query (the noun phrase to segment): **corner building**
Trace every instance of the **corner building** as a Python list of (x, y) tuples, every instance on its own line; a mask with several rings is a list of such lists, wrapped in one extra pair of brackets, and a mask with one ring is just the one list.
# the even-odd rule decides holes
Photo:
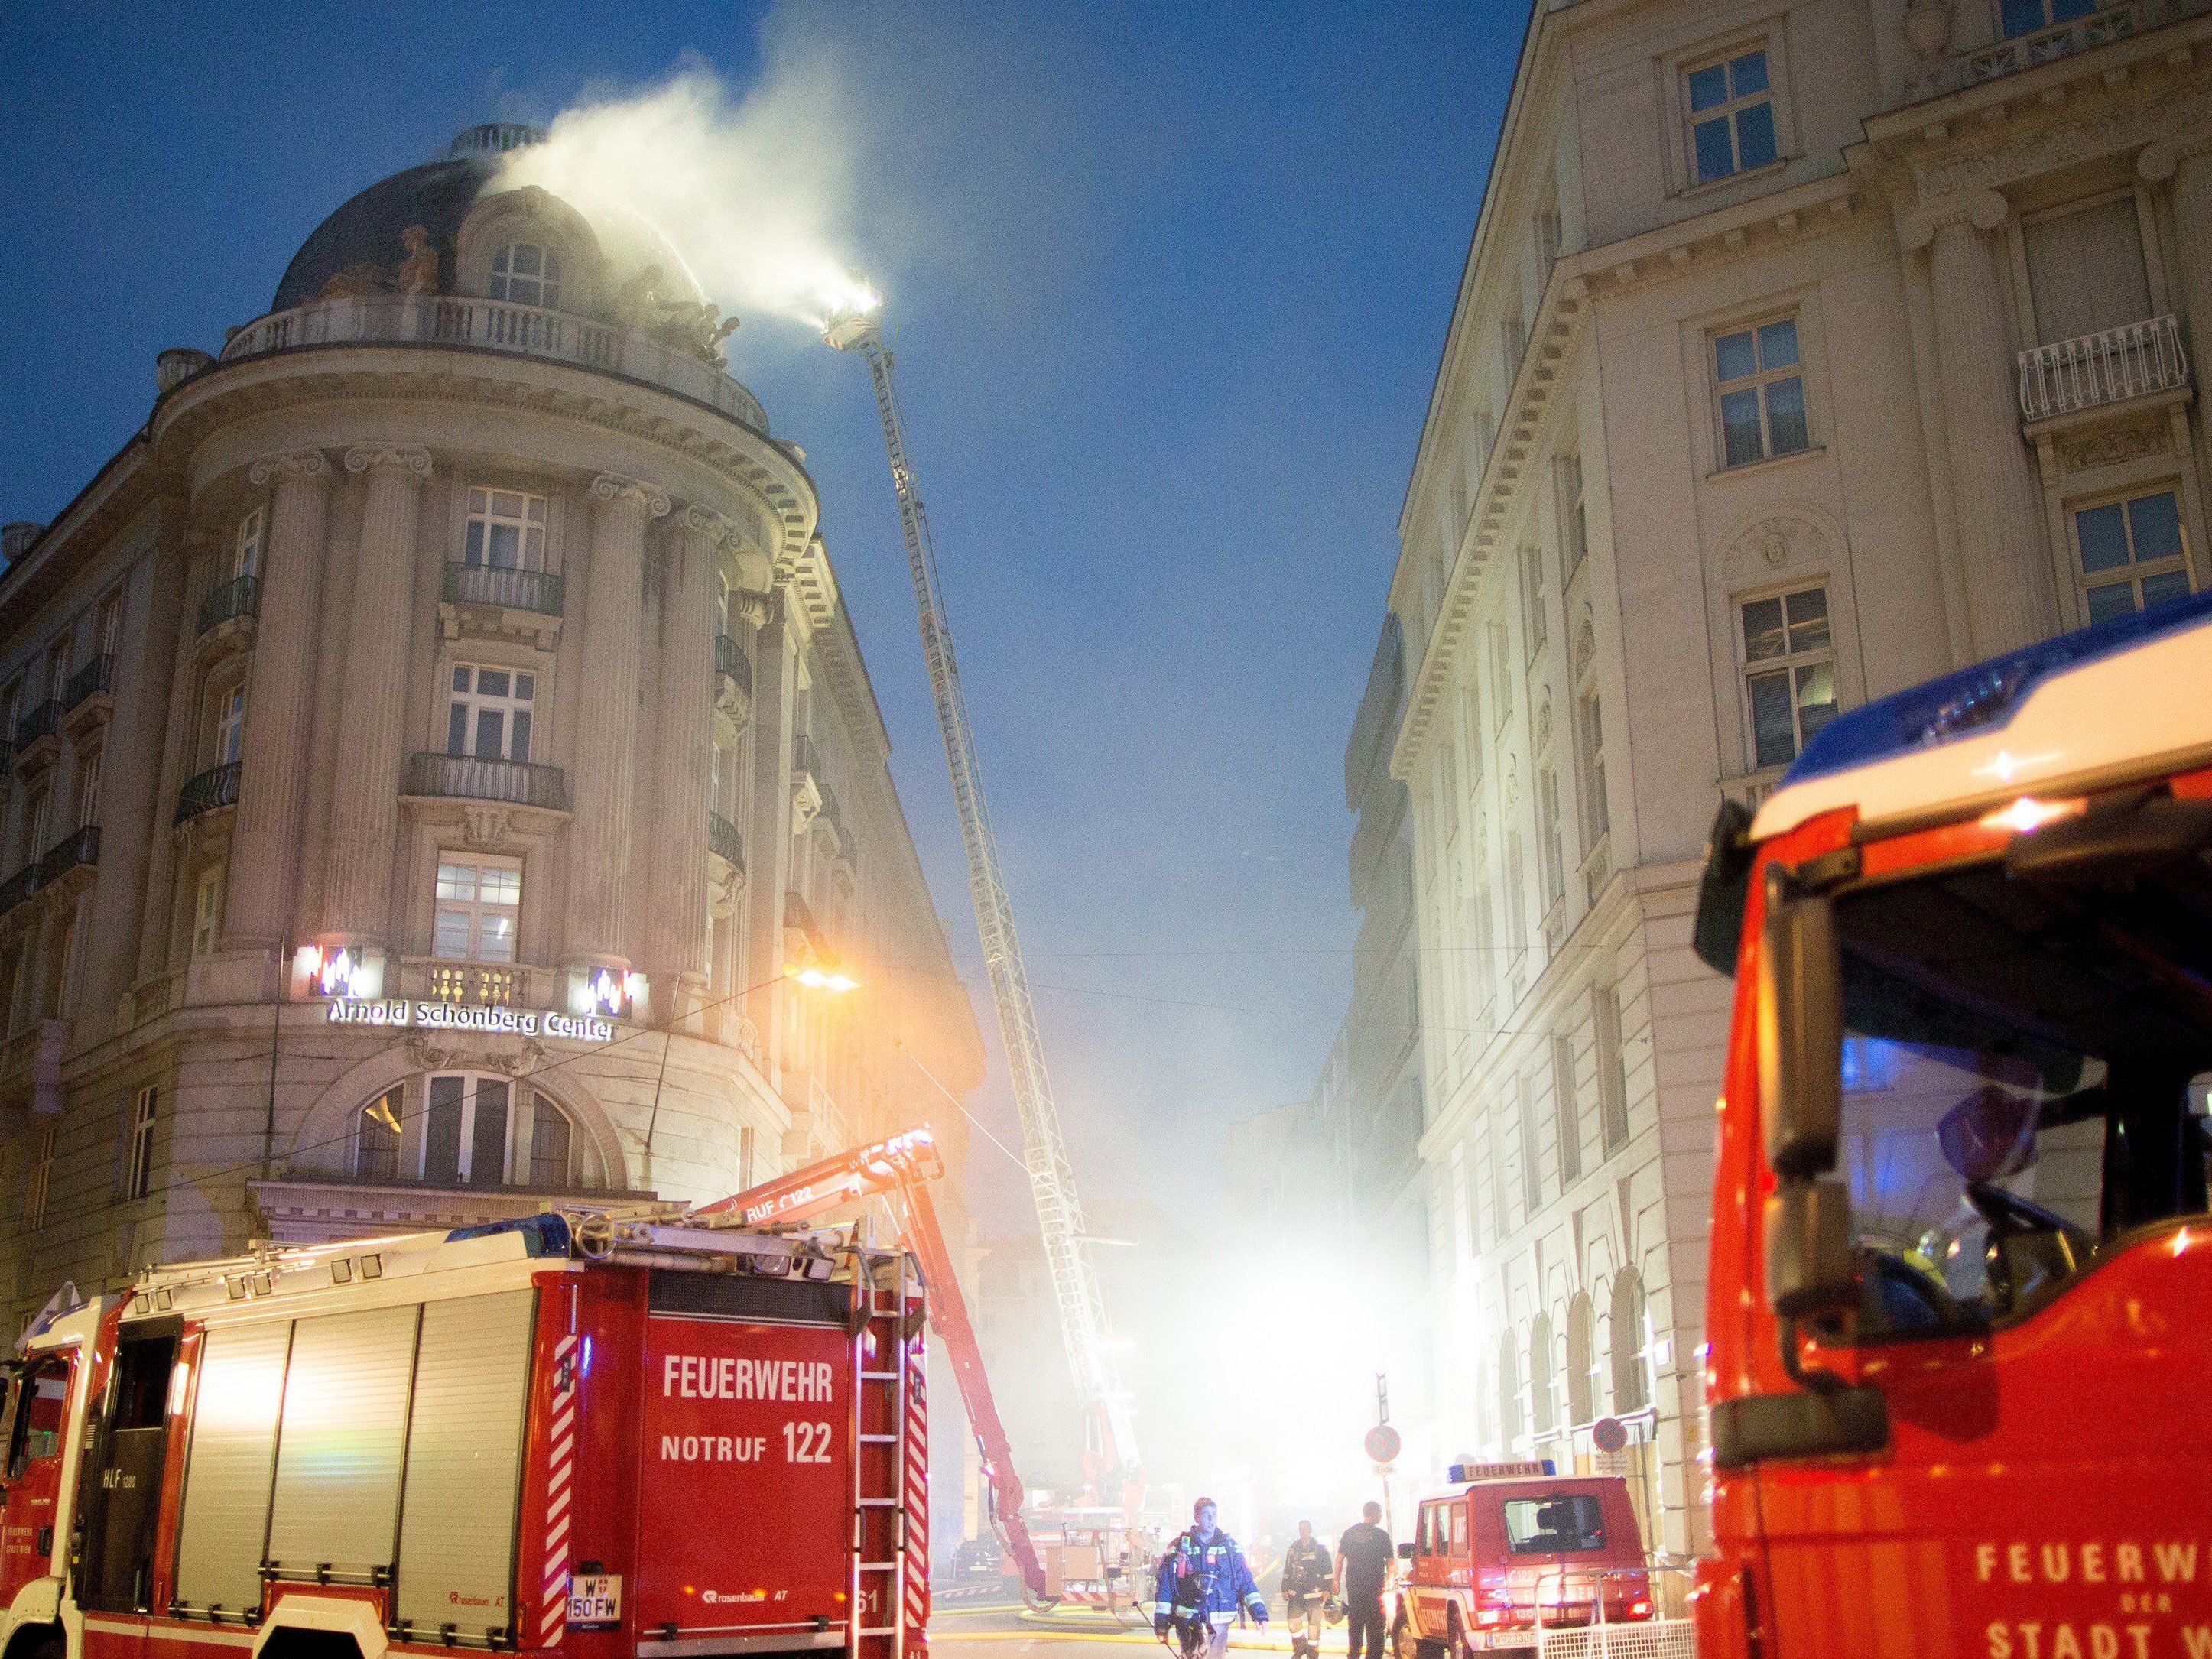
[[(2212, 338), (2212, 5), (2186, 0), (1544, 0), (1534, 9), (1405, 501), (1390, 604), (1407, 641), (1406, 706), (1389, 764), (1412, 791), (1433, 1322), (1443, 1443), (1627, 1474), (1656, 1547), (1681, 1553), (1703, 1540), (1699, 1374), (1713, 1129), (1731, 987), (1697, 963), (1688, 945), (1702, 843), (1723, 795), (1760, 799), (1808, 738), (1839, 710), (2044, 636), (2195, 591), (2206, 582), (2208, 449), (2200, 398)], [(1606, 1416), (1626, 1425), (1626, 1450), (1598, 1453), (1589, 1431)]]
[[(0, 839), (1, 1286), (19, 1312), (69, 1279), (88, 1291), (153, 1260), (238, 1250), (253, 1238), (304, 1239), (495, 1219), (561, 1202), (702, 1198), (928, 1118), (957, 1170), (965, 1142), (929, 1077), (963, 1094), (980, 1079), (981, 1047), (886, 770), (887, 739), (824, 544), (804, 457), (722, 365), (710, 314), (647, 248), (615, 246), (544, 191), (493, 189), (501, 154), (532, 132), (491, 126), (347, 202), (301, 248), (265, 315), (231, 331), (222, 352), (166, 351), (149, 421), (50, 526), (10, 526), (0, 591), (0, 720), (10, 741)], [(828, 1000), (782, 977), (789, 964), (845, 963), (864, 988)]]

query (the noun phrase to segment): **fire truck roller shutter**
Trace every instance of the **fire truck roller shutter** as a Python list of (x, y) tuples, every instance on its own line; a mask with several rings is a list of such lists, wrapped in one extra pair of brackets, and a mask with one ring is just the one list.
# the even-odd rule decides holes
[(286, 1378), (269, 1532), (268, 1559), (283, 1576), (313, 1576), (325, 1564), (334, 1577), (357, 1581), (392, 1564), (398, 1520), (410, 1372), (421, 1307), (401, 1306), (303, 1318), (296, 1325)]
[(186, 1468), (176, 1569), (176, 1597), (184, 1606), (199, 1610), (216, 1604), (232, 1609), (259, 1607), (261, 1550), (293, 1322), (279, 1320), (210, 1328), (203, 1346)]
[(453, 1622), (471, 1632), (513, 1627), (514, 1534), (522, 1459), (535, 1293), (526, 1289), (426, 1304), (423, 1310), (407, 1449), (397, 1588), (397, 1616), (425, 1626)]

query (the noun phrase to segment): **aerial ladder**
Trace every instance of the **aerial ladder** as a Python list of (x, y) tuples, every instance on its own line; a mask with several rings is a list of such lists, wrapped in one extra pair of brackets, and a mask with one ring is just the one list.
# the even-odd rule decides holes
[(1003, 882), (939, 579), (927, 515), (914, 483), (892, 374), (892, 356), (871, 317), (850, 313), (832, 320), (823, 337), (830, 346), (860, 355), (869, 368), (890, 462), (919, 614), (920, 632), (960, 822), (981, 949), (1022, 1129), (1025, 1163), (1063, 1336), (1085, 1419), (1093, 1479), (1119, 1486), (1123, 1509), (1133, 1513), (1139, 1490), (1133, 1414), (1116, 1375), (1103, 1300), (1086, 1249), (1085, 1222), (1061, 1133), (1010, 901)]
[(1029, 1599), (1042, 1604), (1051, 1600), (1046, 1573), (1024, 1518), (1024, 1488), (1013, 1467), (1011, 1447), (985, 1370), (975, 1333), (927, 1186), (944, 1171), (931, 1128), (922, 1126), (817, 1162), (732, 1195), (696, 1206), (682, 1218), (686, 1225), (756, 1227), (805, 1226), (848, 1206), (883, 1198), (898, 1230), (900, 1245), (912, 1253), (921, 1270), (930, 1322), (950, 1357), (964, 1411), (975, 1435), (990, 1495), (989, 1511), (996, 1534), (1020, 1574)]

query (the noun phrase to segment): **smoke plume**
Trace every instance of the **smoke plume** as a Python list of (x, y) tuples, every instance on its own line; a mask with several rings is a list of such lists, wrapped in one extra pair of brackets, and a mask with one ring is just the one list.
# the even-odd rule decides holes
[(494, 188), (538, 185), (584, 214), (601, 236), (620, 275), (673, 254), (707, 298), (741, 318), (770, 313), (818, 326), (830, 312), (868, 307), (876, 297), (854, 273), (849, 258), (857, 147), (843, 114), (850, 106), (830, 57), (789, 33), (763, 40), (763, 71), (754, 87), (735, 98), (703, 60), (685, 61), (665, 81), (639, 90), (591, 96), (553, 119), (544, 143), (510, 151)]

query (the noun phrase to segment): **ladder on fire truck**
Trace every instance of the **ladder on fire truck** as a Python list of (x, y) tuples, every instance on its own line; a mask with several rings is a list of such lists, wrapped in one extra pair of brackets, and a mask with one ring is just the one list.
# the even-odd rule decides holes
[(960, 823), (981, 951), (1023, 1132), (1024, 1161), (1070, 1364), (1102, 1477), (1120, 1469), (1127, 1504), (1138, 1461), (1133, 1413), (1115, 1371), (1103, 1299), (1087, 1249), (1085, 1220), (1061, 1132), (1009, 896), (1003, 882), (975, 743), (937, 573), (928, 520), (911, 471), (889, 350), (872, 318), (853, 313), (833, 319), (823, 336), (829, 345), (861, 356), (870, 372), (892, 476), (917, 607), (919, 627)]
[[(814, 1223), (836, 1209), (882, 1198), (921, 1273), (921, 1306), (945, 1346), (982, 1463), (994, 1528), (1033, 1602), (1049, 1601), (1045, 1572), (1023, 1516), (1024, 1494), (957, 1273), (927, 1188), (943, 1168), (930, 1127), (923, 1126), (828, 1158), (685, 1212), (686, 1225), (762, 1227)], [(895, 1343), (921, 1340), (911, 1319), (918, 1310), (901, 1260), (892, 1287), (867, 1286), (857, 1429), (850, 1613), (855, 1653), (867, 1659), (902, 1659), (899, 1631), (909, 1620), (885, 1615), (892, 1606), (927, 1611), (927, 1445), (915, 1427), (922, 1419), (922, 1399), (913, 1392), (921, 1368), (888, 1364)], [(885, 1614), (864, 1594), (881, 1586)]]

